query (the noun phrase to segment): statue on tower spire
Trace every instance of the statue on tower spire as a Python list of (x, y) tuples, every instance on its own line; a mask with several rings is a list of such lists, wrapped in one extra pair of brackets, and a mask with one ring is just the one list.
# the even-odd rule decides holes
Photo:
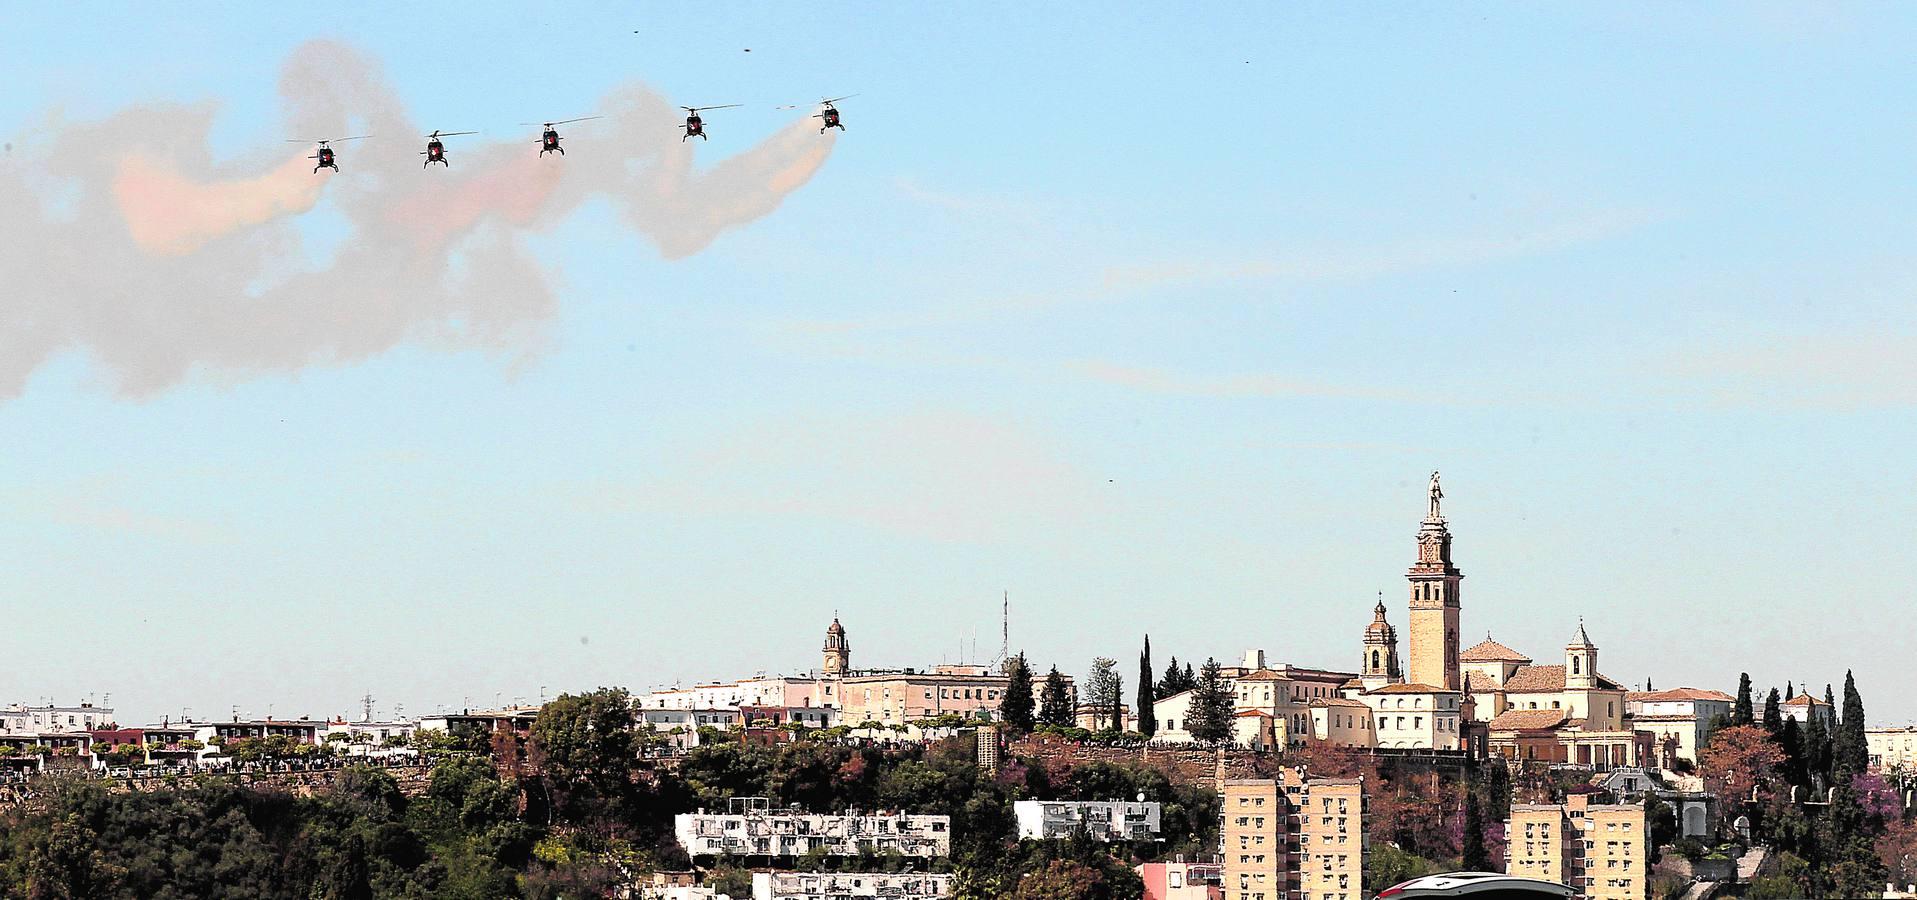
[(1428, 507), (1427, 520), (1434, 521), (1442, 521), (1441, 504), (1440, 504), (1443, 494), (1440, 484), (1440, 475), (1438, 471), (1431, 473), (1428, 489)]

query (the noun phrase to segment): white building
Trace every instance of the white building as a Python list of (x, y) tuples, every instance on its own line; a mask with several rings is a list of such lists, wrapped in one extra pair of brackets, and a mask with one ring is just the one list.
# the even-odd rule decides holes
[(1817, 717), (1828, 730), (1834, 727), (1836, 713), (1830, 704), (1807, 693), (1801, 693), (1797, 696), (1786, 700), (1781, 705), (1780, 710), (1785, 719), (1795, 719), (1801, 727), (1807, 726), (1812, 715)]
[(1696, 763), (1699, 749), (1707, 739), (1711, 722), (1718, 716), (1729, 716), (1735, 704), (1734, 697), (1719, 691), (1682, 687), (1668, 690), (1626, 693), (1625, 705), (1632, 729), (1655, 734), (1661, 760), (1668, 768), (1677, 758)]
[(1462, 726), (1462, 693), (1424, 684), (1400, 683), (1387, 685), (1372, 691), (1352, 690), (1350, 698), (1366, 705), (1370, 710), (1377, 747), (1452, 750), (1461, 749), (1464, 745)]
[(695, 858), (725, 855), (784, 858), (795, 857), (817, 850), (833, 856), (851, 856), (867, 851), (882, 853), (892, 851), (908, 857), (933, 858), (950, 855), (950, 816), (893, 813), (863, 814), (821, 814), (771, 809), (764, 798), (734, 798), (728, 813), (697, 812), (675, 815), (675, 834), (680, 844)]
[(5, 715), (0, 715), (0, 727), (6, 731), (52, 733), (86, 731), (111, 728), (115, 723), (113, 708), (96, 706), (90, 703), (83, 703), (77, 706), (44, 705), (36, 706), (13, 704), (4, 710)]
[(1062, 839), (1080, 831), (1094, 841), (1103, 842), (1156, 840), (1160, 832), (1162, 805), (1156, 802), (1106, 801), (1056, 801), (1024, 800), (1013, 803), (1019, 838), (1045, 840)]
[(758, 872), (753, 874), (753, 900), (860, 900), (864, 898), (885, 898), (889, 900), (936, 900), (950, 895), (953, 876), (949, 874), (889, 873), (834, 873)]
[[(322, 741), (342, 740), (349, 745), (381, 747), (394, 738), (408, 740), (419, 728), (417, 721), (395, 721), (377, 722), (363, 721), (359, 722), (329, 722), (320, 737)], [(346, 735), (343, 739), (330, 738), (336, 734)]]
[(1917, 767), (1917, 726), (1867, 728), (1866, 735), (1870, 767), (1880, 772), (1898, 770), (1909, 771)]

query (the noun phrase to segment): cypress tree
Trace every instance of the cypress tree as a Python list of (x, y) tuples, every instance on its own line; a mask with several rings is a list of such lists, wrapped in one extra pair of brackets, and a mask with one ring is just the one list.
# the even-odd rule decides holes
[(1853, 674), (1847, 670), (1843, 703), (1843, 714), (1837, 726), (1833, 749), (1833, 769), (1839, 785), (1848, 784), (1851, 776), (1864, 772), (1868, 764), (1868, 749), (1865, 732), (1865, 714), (1861, 696), (1856, 687)]
[(1801, 752), (1804, 762), (1804, 783), (1813, 788), (1830, 777), (1831, 735), (1822, 717), (1816, 714), (1814, 707), (1804, 726), (1801, 739)]
[(1467, 792), (1465, 798), (1462, 844), (1462, 870), (1473, 872), (1493, 872), (1491, 859), (1484, 840), (1484, 824), (1480, 800), (1475, 792)]
[(1781, 733), (1783, 729), (1783, 720), (1780, 703), (1780, 694), (1776, 688), (1772, 688), (1767, 696), (1763, 712), (1763, 724), (1766, 730), (1775, 736)]
[(1156, 699), (1152, 682), (1152, 665), (1149, 635), (1146, 635), (1140, 659), (1139, 678), (1137, 689), (1137, 716), (1139, 732), (1149, 738), (1156, 732), (1155, 711), (1152, 704)]
[(1752, 724), (1755, 720), (1752, 699), (1752, 692), (1751, 681), (1748, 673), (1741, 673), (1738, 690), (1730, 724), (1736, 726)]
[(1000, 718), (1014, 730), (1020, 732), (1030, 732), (1035, 726), (1033, 680), (1024, 654), (1020, 653), (1011, 662), (1006, 689), (1000, 704)]
[(1038, 718), (1041, 723), (1062, 728), (1070, 727), (1073, 723), (1073, 711), (1070, 696), (1063, 676), (1054, 665), (1044, 682)]
[(1111, 694), (1110, 719), (1112, 732), (1121, 734), (1125, 731), (1124, 724), (1122, 678), (1114, 674)]
[(1166, 670), (1155, 686), (1154, 699), (1160, 700), (1186, 689), (1182, 684), (1182, 671), (1174, 654), (1169, 660)]

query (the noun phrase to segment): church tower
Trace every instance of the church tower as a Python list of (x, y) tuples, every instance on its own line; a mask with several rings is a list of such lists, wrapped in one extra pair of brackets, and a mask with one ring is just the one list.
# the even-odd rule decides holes
[(1598, 687), (1597, 666), (1598, 648), (1592, 643), (1581, 620), (1577, 632), (1566, 648), (1565, 683), (1567, 690), (1590, 690)]
[(828, 676), (845, 676), (849, 670), (849, 644), (846, 637), (846, 631), (836, 616), (828, 628), (823, 651), (824, 656), (823, 673)]
[(1459, 658), (1460, 583), (1463, 576), (1453, 563), (1451, 556), (1451, 537), (1441, 510), (1442, 493), (1437, 472), (1433, 472), (1429, 483), (1427, 514), (1417, 534), (1418, 556), (1407, 575), (1410, 585), (1409, 681), (1459, 691), (1462, 687)]
[(1397, 650), (1397, 639), (1395, 629), (1386, 621), (1386, 608), (1381, 597), (1374, 609), (1374, 621), (1366, 628), (1363, 640), (1363, 659), (1361, 665), (1361, 681), (1367, 691), (1374, 690), (1387, 684), (1403, 681)]

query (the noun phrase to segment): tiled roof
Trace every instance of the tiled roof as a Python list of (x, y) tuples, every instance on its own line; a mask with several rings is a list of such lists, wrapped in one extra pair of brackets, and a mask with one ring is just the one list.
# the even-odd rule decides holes
[(1494, 692), (1501, 689), (1497, 682), (1481, 673), (1464, 672), (1465, 689), (1474, 693), (1481, 692)]
[[(1521, 667), (1503, 684), (1506, 693), (1541, 693), (1560, 692), (1566, 689), (1565, 667), (1561, 665), (1530, 665)], [(1609, 690), (1622, 690), (1623, 686), (1599, 674), (1596, 678), (1597, 688)]]
[(1283, 680), (1287, 678), (1285, 674), (1269, 668), (1263, 668), (1237, 677), (1236, 681), (1270, 681)]
[(1508, 710), (1489, 721), (1488, 728), (1492, 731), (1530, 730), (1551, 729), (1563, 724), (1565, 720), (1564, 710), (1547, 709), (1527, 710)]
[(1246, 710), (1235, 713), (1235, 717), (1253, 717), (1274, 718), (1268, 713), (1257, 710)]
[(1488, 635), (1486, 640), (1463, 651), (1458, 658), (1463, 662), (1475, 662), (1504, 661), (1526, 663), (1532, 662), (1530, 658), (1507, 646), (1490, 639)]
[(1785, 701), (1783, 705), (1790, 706), (1830, 706), (1824, 700), (1812, 696), (1806, 693)]
[(1368, 708), (1368, 706), (1360, 701), (1341, 698), (1319, 698), (1311, 701), (1309, 705), (1313, 707), (1328, 707), (1332, 706), (1347, 707)]
[(1508, 693), (1539, 692), (1555, 692), (1565, 689), (1565, 667), (1561, 665), (1528, 665), (1520, 668), (1505, 681), (1504, 690)]
[(1641, 702), (1688, 701), (1705, 700), (1727, 702), (1734, 702), (1734, 697), (1718, 691), (1685, 687), (1659, 691), (1626, 693), (1626, 701)]
[(1387, 684), (1369, 693), (1380, 694), (1427, 694), (1448, 692), (1447, 689), (1437, 686), (1420, 683)]

